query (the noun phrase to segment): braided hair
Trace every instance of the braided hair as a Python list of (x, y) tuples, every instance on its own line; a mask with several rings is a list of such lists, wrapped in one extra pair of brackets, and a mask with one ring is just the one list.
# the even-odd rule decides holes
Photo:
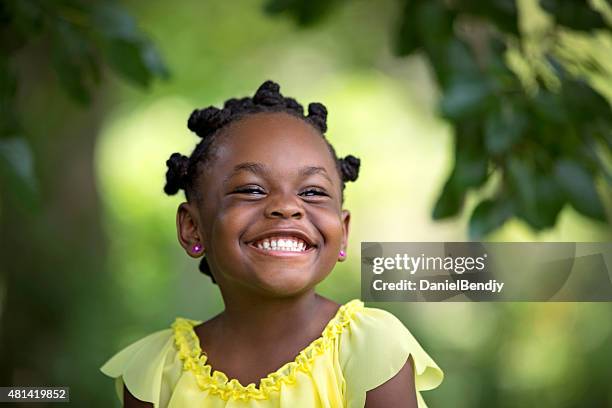
[[(305, 121), (319, 131), (325, 141), (334, 160), (341, 180), (342, 194), (345, 188), (345, 183), (357, 179), (361, 160), (351, 155), (339, 159), (333, 147), (325, 137), (325, 133), (327, 129), (327, 108), (320, 103), (315, 102), (308, 104), (308, 113), (304, 116), (304, 108), (295, 99), (283, 96), (280, 92), (280, 85), (267, 79), (257, 90), (253, 97), (235, 98), (228, 99), (221, 109), (212, 106), (202, 109), (195, 109), (191, 114), (188, 120), (188, 128), (195, 133), (202, 139), (196, 146), (190, 157), (174, 152), (167, 161), (166, 183), (163, 191), (168, 195), (173, 195), (182, 189), (188, 201), (201, 201), (198, 188), (194, 188), (199, 172), (199, 166), (208, 164), (217, 140), (222, 133), (221, 129), (227, 129), (230, 123), (234, 123), (248, 115), (264, 112), (284, 112)], [(200, 271), (206, 274), (215, 282), (205, 257), (199, 264)]]

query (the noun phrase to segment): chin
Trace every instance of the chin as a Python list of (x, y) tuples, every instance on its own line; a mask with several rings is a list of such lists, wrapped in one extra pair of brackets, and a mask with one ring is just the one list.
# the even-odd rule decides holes
[(255, 286), (267, 294), (276, 297), (283, 297), (296, 295), (312, 289), (320, 280), (301, 271), (289, 271), (285, 269), (281, 271), (268, 271), (262, 275), (258, 275), (255, 284)]

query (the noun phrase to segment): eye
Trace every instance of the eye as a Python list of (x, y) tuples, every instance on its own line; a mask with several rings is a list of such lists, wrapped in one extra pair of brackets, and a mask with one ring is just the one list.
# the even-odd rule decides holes
[(243, 187), (240, 187), (233, 191), (233, 194), (238, 194), (257, 195), (264, 195), (267, 193), (261, 187), (257, 186), (247, 186)]
[(298, 194), (304, 197), (318, 197), (316, 196), (324, 197), (329, 196), (326, 192), (325, 190), (318, 188), (309, 188)]

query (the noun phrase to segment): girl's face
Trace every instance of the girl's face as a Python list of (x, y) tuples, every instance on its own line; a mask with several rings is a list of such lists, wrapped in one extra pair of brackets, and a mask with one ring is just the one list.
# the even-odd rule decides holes
[(261, 295), (278, 297), (299, 294), (312, 288), (329, 274), (340, 257), (339, 251), (346, 248), (350, 213), (341, 209), (341, 184), (334, 160), (325, 142), (315, 129), (300, 119), (284, 113), (260, 113), (249, 116), (229, 126), (217, 141), (213, 155), (198, 180), (202, 201), (200, 208), (184, 202), (179, 209), (179, 234), (181, 242), (189, 254), (191, 245), (199, 238), (205, 249), (205, 254), (216, 280), (224, 294), (246, 290)]

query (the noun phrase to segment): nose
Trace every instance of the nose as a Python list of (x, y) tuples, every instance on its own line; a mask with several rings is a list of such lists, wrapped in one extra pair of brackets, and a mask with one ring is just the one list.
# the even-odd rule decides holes
[(281, 218), (286, 219), (290, 218), (297, 219), (301, 219), (304, 215), (304, 211), (299, 200), (299, 198), (292, 194), (279, 194), (269, 197), (269, 202), (265, 209), (265, 216), (269, 218)]

